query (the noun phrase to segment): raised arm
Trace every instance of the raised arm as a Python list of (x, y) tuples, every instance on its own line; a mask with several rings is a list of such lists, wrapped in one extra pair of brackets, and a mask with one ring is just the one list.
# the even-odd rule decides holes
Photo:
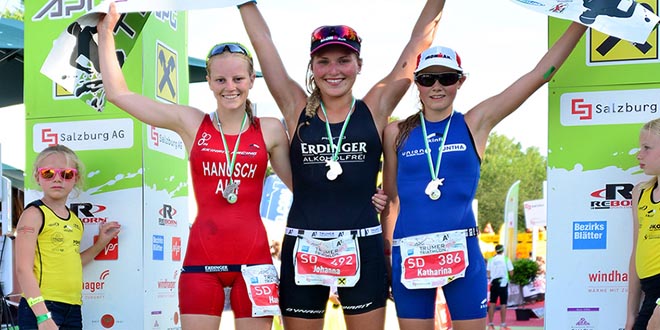
[(203, 117), (203, 113), (196, 109), (184, 106), (161, 103), (139, 94), (130, 91), (125, 79), (116, 55), (116, 49), (113, 30), (120, 17), (116, 10), (115, 4), (111, 3), (109, 12), (101, 18), (97, 26), (98, 34), (100, 69), (107, 100), (144, 123), (154, 126), (175, 130), (181, 136), (188, 147), (194, 139), (197, 128)]
[(553, 75), (561, 66), (572, 51), (586, 30), (586, 26), (573, 22), (562, 36), (547, 52), (532, 71), (524, 75), (499, 94), (489, 98), (474, 107), (465, 115), (465, 119), (473, 135), (478, 152), (483, 156), (488, 136), (493, 127), (507, 116), (513, 112), (537, 90), (543, 85), (550, 80)]
[(273, 42), (269, 28), (264, 18), (258, 9), (256, 4), (252, 2), (238, 6), (246, 30), (259, 62), (266, 83), (269, 90), (276, 102), (286, 121), (288, 129), (295, 128), (299, 116), (306, 104), (307, 100), (307, 96), (304, 89), (294, 80), (289, 76), (285, 68), (282, 60)]
[(401, 54), (396, 64), (390, 73), (371, 88), (364, 98), (365, 103), (368, 105), (374, 116), (380, 131), (386, 126), (388, 118), (391, 114), (398, 103), (405, 94), (413, 80), (413, 75), (416, 65), (417, 56), (424, 50), (430, 47), (434, 39), (445, 2), (444, 0), (427, 0), (413, 29), (410, 39)]

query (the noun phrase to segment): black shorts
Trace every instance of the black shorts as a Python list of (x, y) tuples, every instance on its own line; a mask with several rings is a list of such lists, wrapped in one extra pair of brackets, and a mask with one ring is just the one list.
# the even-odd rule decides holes
[(651, 317), (656, 306), (656, 301), (660, 296), (660, 274), (649, 277), (640, 280), (641, 288), (644, 293), (644, 299), (638, 315), (633, 326), (633, 330), (646, 330), (649, 320)]
[(508, 284), (503, 287), (500, 284), (500, 278), (492, 279), (490, 286), (490, 297), (489, 301), (493, 304), (497, 303), (498, 296), (499, 297), (500, 305), (507, 305), (508, 299)]
[[(383, 241), (382, 234), (358, 238), (361, 264), (360, 269), (360, 279), (354, 287), (338, 287), (338, 294), (345, 315), (353, 315), (365, 313), (385, 306), (388, 293), (386, 262), (383, 250)], [(293, 256), (296, 237), (286, 235), (283, 240), (281, 257), (280, 290), (279, 296), (282, 315), (286, 317), (295, 317), (309, 319), (323, 319), (329, 295), (329, 287), (320, 285), (312, 286), (300, 286), (295, 283), (295, 271), (293, 265)]]

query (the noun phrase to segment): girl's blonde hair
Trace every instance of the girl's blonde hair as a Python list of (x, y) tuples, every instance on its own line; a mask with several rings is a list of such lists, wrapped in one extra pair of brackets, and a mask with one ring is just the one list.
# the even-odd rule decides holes
[(65, 159), (67, 160), (67, 164), (71, 164), (78, 172), (76, 180), (74, 187), (77, 191), (81, 191), (84, 185), (84, 166), (82, 162), (78, 157), (74, 151), (67, 147), (63, 145), (58, 144), (58, 145), (49, 146), (41, 151), (38, 155), (33, 165), (33, 177), (36, 181), (38, 174), (38, 169), (42, 161), (49, 156), (55, 154), (60, 154), (64, 155)]
[[(220, 55), (226, 56), (227, 54), (240, 57), (244, 59), (248, 64), (248, 72), (250, 76), (255, 75), (255, 70), (253, 61), (251, 57), (247, 55), (240, 53), (236, 53), (225, 51), (224, 52), (208, 57), (206, 61), (206, 67), (207, 75), (211, 76), (210, 75), (209, 62), (210, 64), (211, 59)], [(252, 103), (248, 97), (246, 100), (246, 105), (245, 110), (248, 116), (249, 121), (252, 126), (256, 124), (255, 118), (253, 112), (253, 107)]]
[[(644, 124), (641, 129), (640, 132), (642, 132), (646, 131), (650, 133), (660, 137), (660, 118), (659, 118), (652, 120)], [(646, 189), (652, 187), (658, 182), (658, 178), (657, 176), (653, 176), (649, 181), (642, 183), (640, 187), (643, 189)]]

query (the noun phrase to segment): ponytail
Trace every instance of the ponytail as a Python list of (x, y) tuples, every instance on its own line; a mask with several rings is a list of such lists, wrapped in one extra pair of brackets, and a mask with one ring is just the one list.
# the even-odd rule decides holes
[(404, 120), (398, 123), (399, 132), (395, 140), (395, 150), (399, 150), (399, 149), (403, 143), (408, 137), (413, 128), (420, 125), (420, 110), (408, 117)]

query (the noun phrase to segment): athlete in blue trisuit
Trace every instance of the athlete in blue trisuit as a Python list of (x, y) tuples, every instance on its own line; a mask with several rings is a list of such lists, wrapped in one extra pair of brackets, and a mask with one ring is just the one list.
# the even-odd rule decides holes
[(485, 151), (488, 136), (494, 126), (518, 108), (527, 98), (548, 81), (569, 55), (587, 28), (574, 22), (533, 69), (499, 94), (485, 100), (464, 114), (454, 110), (453, 104), (458, 90), (466, 80), (459, 56), (451, 49), (444, 47), (433, 47), (421, 53), (414, 75), (422, 107), (419, 111), (406, 119), (388, 124), (384, 134), (384, 189), (390, 200), (381, 217), (386, 252), (392, 255), (392, 290), (401, 329), (434, 329), (436, 287), (443, 287), (454, 330), (483, 330), (486, 325), (487, 303), (487, 284), (485, 264), (478, 243), (478, 230), (472, 208), (480, 174), (480, 163)]

